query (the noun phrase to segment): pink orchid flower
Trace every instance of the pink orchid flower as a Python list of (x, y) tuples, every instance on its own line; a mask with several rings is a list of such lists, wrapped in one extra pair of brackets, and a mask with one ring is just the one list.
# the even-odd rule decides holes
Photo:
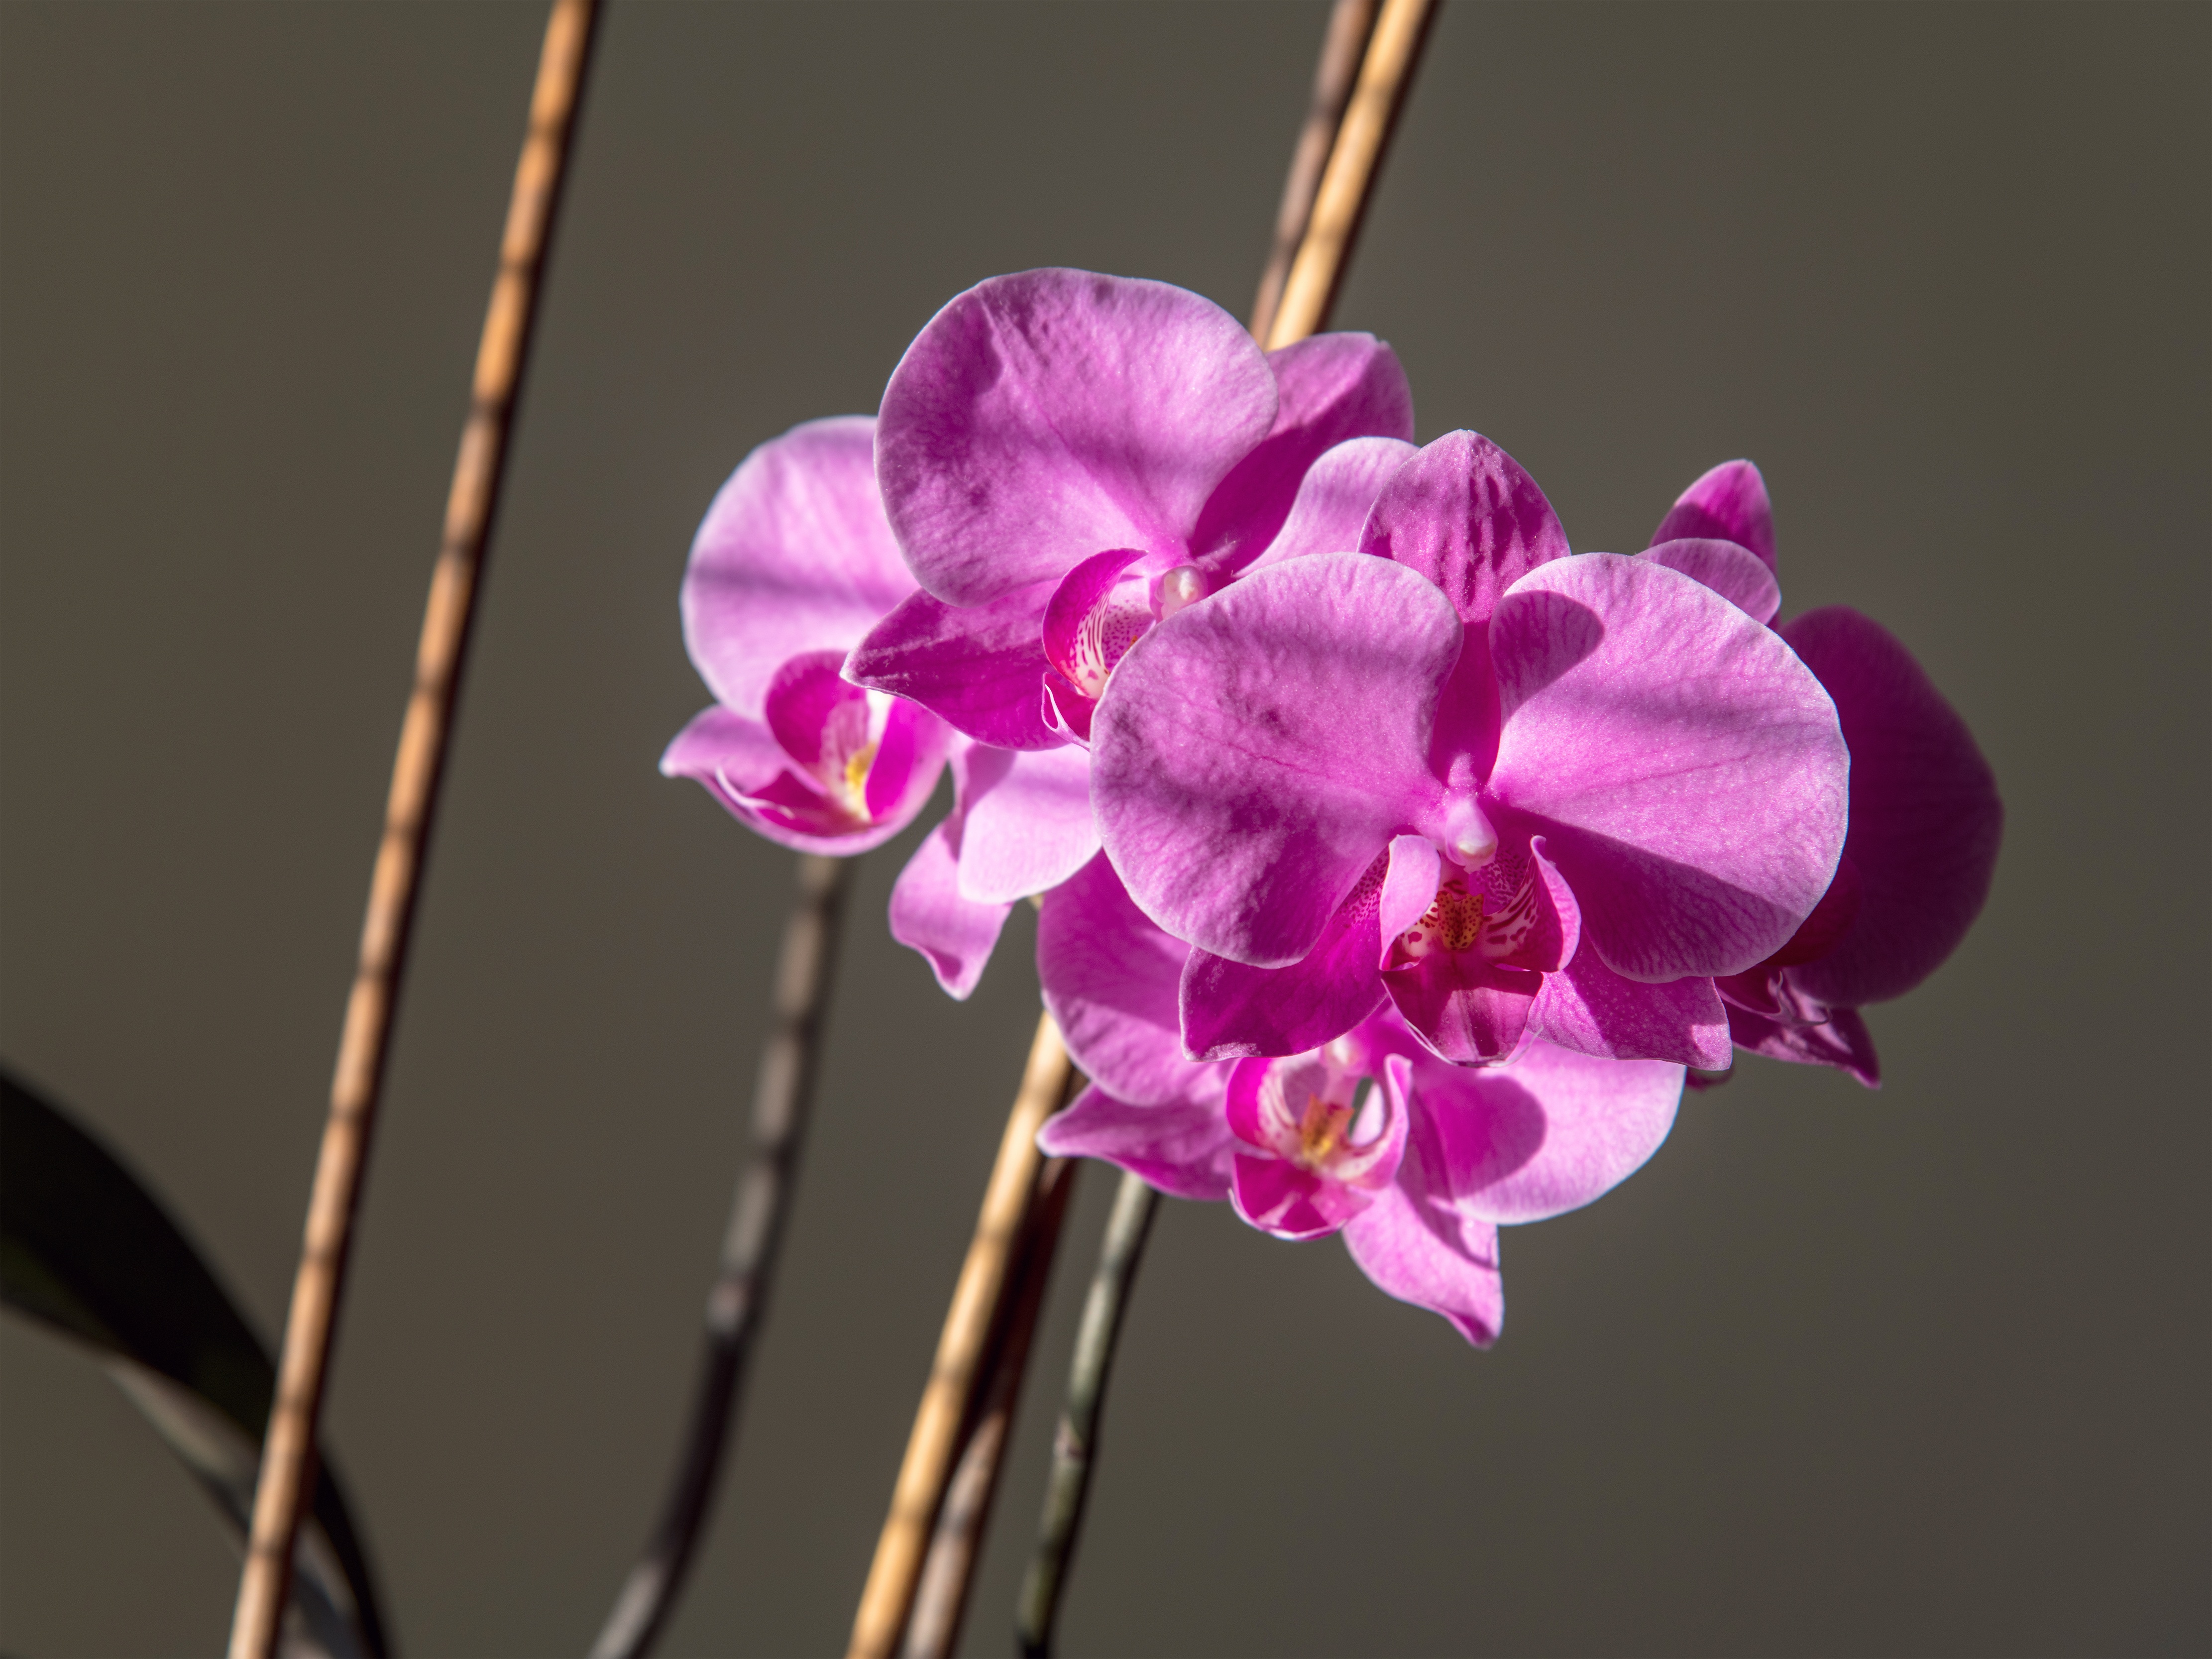
[(732, 814), (769, 839), (799, 850), (838, 854), (860, 853), (893, 836), (923, 808), (943, 768), (951, 731), (927, 711), (849, 684), (841, 675), (847, 653), (879, 618), (915, 591), (883, 514), (873, 477), (874, 421), (853, 416), (810, 422), (752, 451), (718, 493), (695, 539), (680, 591), (686, 649), (717, 702), (689, 723), (661, 757), (663, 775), (694, 778)]
[(1093, 726), (1092, 795), (1104, 848), (1139, 908), (1195, 949), (1182, 982), (1182, 1030), (1192, 1054), (1212, 1059), (1305, 1053), (1359, 1025), (1388, 999), (1437, 1054), (1457, 1063), (1503, 1060), (1532, 1036), (1592, 1055), (1717, 1066), (1729, 1055), (1727, 1017), (1711, 981), (1759, 963), (1793, 936), (1832, 881), (1845, 833), (1847, 753), (1829, 696), (1784, 643), (1731, 602), (1656, 557), (1573, 556), (1541, 491), (1495, 444), (1458, 432), (1418, 452), (1382, 488), (1352, 553), (1309, 554), (1265, 568), (1149, 630), (1121, 662)]
[(1547, 1218), (1590, 1202), (1639, 1168), (1663, 1141), (1674, 1121), (1685, 1074), (1679, 1064), (1599, 1060), (1533, 1041), (1508, 1065), (1472, 1068), (1443, 1063), (1388, 1009), (1308, 1054), (1213, 1064), (1187, 1060), (1177, 1030), (1177, 986), (1190, 951), (1143, 915), (1103, 857), (1046, 897), (1039, 922), (1039, 967), (1049, 1005), (1092, 1085), (1040, 1133), (1040, 1145), (1053, 1155), (1099, 1157), (1179, 1197), (1227, 1199), (1247, 1223), (1287, 1239), (1340, 1234), (1364, 1273), (1389, 1294), (1439, 1313), (1479, 1346), (1495, 1340), (1504, 1317), (1498, 1227)]
[(1391, 349), (1364, 334), (1328, 334), (1264, 355), (1235, 319), (1207, 299), (1164, 283), (1042, 269), (990, 279), (952, 300), (923, 328), (891, 377), (882, 404), (876, 456), (884, 509), (921, 588), (870, 631), (847, 667), (854, 683), (915, 701), (979, 742), (1025, 751), (1086, 741), (1096, 703), (1121, 654), (1158, 619), (1217, 590), (1280, 542), (1340, 534), (1340, 521), (1362, 514), (1397, 448), (1358, 450), (1301, 490), (1318, 459), (1348, 439), (1411, 437), (1411, 395)]
[[(2002, 837), (2002, 811), (1993, 775), (1966, 726), (1901, 643), (1874, 621), (1847, 607), (1826, 607), (1797, 617), (1778, 630), (1832, 697), (1850, 754), (1848, 835), (1833, 882), (1804, 925), (1780, 950), (1747, 970), (1717, 980), (1735, 1045), (1768, 1057), (1838, 1067), (1869, 1086), (1879, 1086), (1879, 1060), (1859, 1006), (1904, 994), (1935, 971), (1962, 939), (1986, 899)], [(1735, 546), (1754, 555), (1769, 574), (1764, 588), (1743, 579), (1741, 561), (1708, 560), (1705, 568), (1732, 570), (1734, 580), (1708, 580), (1760, 622), (1771, 621), (1780, 607), (1770, 500), (1759, 469), (1745, 459), (1713, 467), (1686, 490), (1661, 524), (1646, 554), (1708, 580), (1679, 550)]]

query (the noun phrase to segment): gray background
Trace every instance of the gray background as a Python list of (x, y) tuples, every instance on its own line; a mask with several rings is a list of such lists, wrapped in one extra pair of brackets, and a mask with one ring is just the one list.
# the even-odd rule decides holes
[[(1749, 453), (1776, 495), (1787, 609), (1849, 600), (1899, 631), (1981, 736), (2011, 813), (1996, 891), (1976, 933), (1933, 983), (1874, 1017), (1889, 1086), (1752, 1061), (1603, 1204), (1507, 1238), (1511, 1320), (1492, 1354), (1369, 1289), (1337, 1246), (1271, 1243), (1214, 1206), (1168, 1206), (1141, 1283), (1066, 1632), (1069, 1654), (2204, 1652), (2212, 1643), (2205, 1003), (2209, 10), (2203, 7), (1521, 7), (1451, 0), (1338, 314), (1401, 348), (1426, 436), (1466, 424), (1500, 440), (1545, 485), (1578, 548), (1632, 549), (1704, 466)], [(328, 1422), (413, 1655), (580, 1651), (648, 1520), (688, 1386), (696, 1310), (734, 1165), (788, 864), (653, 763), (703, 696), (680, 651), (674, 595), (691, 527), (746, 449), (806, 416), (872, 408), (900, 349), (942, 300), (986, 274), (1053, 262), (1159, 276), (1248, 306), (1321, 31), (1318, 6), (690, 7), (617, 0), (605, 31), (435, 852)], [(270, 1334), (279, 1327), (415, 631), (540, 29), (541, 8), (11, 5), (0, 11), (1, 1055), (76, 1107), (167, 1194)], [(866, 860), (788, 1267), (726, 1498), (670, 1647), (683, 1653), (810, 1654), (841, 1645), (1036, 1002), (1022, 921), (970, 1005), (949, 1005), (881, 921), (909, 836)], [(0, 1647), (27, 1656), (214, 1652), (235, 1566), (198, 1494), (93, 1366), (16, 1322), (0, 1322)], [(1111, 1182), (1084, 1183), (967, 1644), (1000, 1653), (1073, 1315)]]

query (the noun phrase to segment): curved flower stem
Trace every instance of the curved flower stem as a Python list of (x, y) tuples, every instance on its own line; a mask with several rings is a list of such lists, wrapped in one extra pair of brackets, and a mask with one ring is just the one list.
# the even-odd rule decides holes
[(1125, 1172), (1117, 1190), (1077, 1334), (1066, 1406), (1057, 1428), (1038, 1543), (1024, 1581), (1018, 1606), (1017, 1643), (1024, 1659), (1050, 1655), (1060, 1600), (1087, 1498), (1105, 1389), (1120, 1336), (1128, 1295), (1158, 1208), (1158, 1194), (1138, 1176)]
[(597, 0), (556, 0), (549, 20), (474, 374), (471, 402), (457, 456), (442, 538), (419, 638), (416, 670), (392, 775), (383, 836), (379, 846), (288, 1316), (229, 1642), (230, 1659), (268, 1659), (276, 1648), (303, 1504), (314, 1487), (316, 1432), (352, 1237), (439, 790), (536, 309), (594, 34)]
[(754, 1092), (751, 1153), (737, 1187), (718, 1273), (707, 1299), (697, 1381), (678, 1459), (658, 1523), (591, 1650), (592, 1659), (635, 1659), (650, 1651), (672, 1613), (709, 1510), (756, 1340), (764, 1321), (810, 1112), (845, 902), (852, 883), (853, 861), (806, 854), (798, 863), (799, 896), (783, 933), (774, 990), (775, 1027), (761, 1057)]
[(1056, 1025), (1048, 1013), (1041, 1017), (1019, 1091), (1009, 1116), (981, 1211), (916, 1416), (856, 1616), (848, 1659), (889, 1659), (906, 1629), (930, 1535), (937, 1525), (964, 1428), (976, 1420), (975, 1401), (989, 1376), (984, 1364), (992, 1334), (1000, 1328), (1019, 1243), (1036, 1201), (1042, 1154), (1036, 1146), (1037, 1130), (1066, 1098), (1073, 1073)]
[(1309, 112), (1296, 145), (1279, 206), (1273, 250), (1257, 292), (1249, 330), (1256, 339), (1267, 340), (1295, 253), (1304, 237), (1321, 179), (1374, 24), (1378, 0), (1334, 0), (1318, 62)]

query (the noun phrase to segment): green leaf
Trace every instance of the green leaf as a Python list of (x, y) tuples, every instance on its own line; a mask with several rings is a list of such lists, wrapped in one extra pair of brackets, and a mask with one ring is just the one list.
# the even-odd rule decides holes
[[(0, 1303), (95, 1348), (107, 1370), (208, 1492), (241, 1544), (246, 1535), (275, 1376), (270, 1356), (195, 1248), (161, 1205), (113, 1155), (55, 1106), (0, 1067)], [(336, 1475), (323, 1461), (311, 1514), (296, 1550), (288, 1648), (317, 1650), (336, 1659), (382, 1659), (387, 1650), (375, 1586)]]

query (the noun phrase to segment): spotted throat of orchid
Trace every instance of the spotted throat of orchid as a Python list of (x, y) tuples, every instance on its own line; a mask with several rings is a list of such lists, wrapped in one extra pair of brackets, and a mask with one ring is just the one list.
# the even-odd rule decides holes
[(1115, 668), (1136, 641), (1154, 625), (1206, 595), (1207, 576), (1194, 565), (1182, 564), (1162, 571), (1148, 568), (1158, 562), (1135, 549), (1103, 551), (1078, 564), (1059, 585), (1048, 605), (1042, 623), (1042, 642), (1048, 665), (1044, 678), (1042, 714), (1046, 726), (1060, 736), (1087, 745), (1093, 713)]
[(1232, 1158), (1231, 1199), (1239, 1214), (1251, 1224), (1282, 1237), (1304, 1240), (1336, 1231), (1367, 1208), (1395, 1176), (1405, 1148), (1407, 1125), (1404, 1105), (1379, 1079), (1380, 1057), (1358, 1033), (1347, 1033), (1316, 1051), (1280, 1060), (1242, 1060), (1231, 1073), (1226, 1101), (1227, 1124), (1239, 1145)]

